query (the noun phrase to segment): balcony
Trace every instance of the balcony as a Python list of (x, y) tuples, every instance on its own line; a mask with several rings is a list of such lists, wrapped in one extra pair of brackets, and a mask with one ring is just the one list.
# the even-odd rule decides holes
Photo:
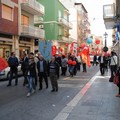
[(107, 29), (111, 29), (116, 25), (115, 20), (116, 13), (115, 8), (115, 4), (112, 4), (108, 5), (104, 5), (103, 8), (103, 17), (105, 25)]
[(21, 35), (24, 36), (36, 38), (39, 38), (44, 39), (45, 37), (45, 31), (44, 30), (37, 27), (24, 25), (21, 25)]
[(59, 42), (64, 43), (69, 43), (69, 38), (66, 37), (62, 35), (58, 35), (58, 38)]
[(43, 22), (43, 18), (40, 16), (35, 16), (34, 19), (34, 24), (41, 24)]
[(65, 19), (63, 18), (58, 18), (58, 24), (68, 29), (72, 29), (72, 23), (71, 23)]
[(43, 16), (45, 13), (44, 6), (40, 4), (40, 3), (35, 0), (21, 0), (21, 9), (30, 13), (30, 14)]

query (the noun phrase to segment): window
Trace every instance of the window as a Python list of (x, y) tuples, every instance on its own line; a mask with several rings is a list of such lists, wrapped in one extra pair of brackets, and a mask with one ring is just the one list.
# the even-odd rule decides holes
[(10, 7), (3, 4), (2, 5), (2, 18), (9, 20), (11, 20), (12, 22), (13, 18), (13, 8)]
[(21, 15), (21, 25), (25, 25), (29, 26), (29, 17), (24, 15)]
[(62, 14), (60, 10), (58, 12), (58, 18), (61, 18), (62, 16)]
[(62, 35), (62, 30), (63, 29), (59, 28), (59, 35)]

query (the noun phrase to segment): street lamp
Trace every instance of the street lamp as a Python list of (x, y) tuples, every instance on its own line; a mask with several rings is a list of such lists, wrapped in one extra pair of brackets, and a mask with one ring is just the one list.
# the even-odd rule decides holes
[(107, 52), (108, 50), (107, 43), (106, 39), (107, 40), (108, 35), (105, 31), (104, 38), (105, 36), (105, 45), (103, 49), (104, 52)]

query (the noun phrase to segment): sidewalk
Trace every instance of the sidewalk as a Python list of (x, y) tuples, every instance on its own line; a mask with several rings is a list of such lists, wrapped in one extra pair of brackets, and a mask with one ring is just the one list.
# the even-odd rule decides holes
[(58, 115), (54, 120), (119, 120), (120, 118), (120, 98), (116, 97), (117, 92), (118, 94), (118, 90), (117, 86), (112, 83), (109, 82), (110, 71), (103, 76), (101, 76), (99, 72), (93, 77), (90, 81), (75, 97)]

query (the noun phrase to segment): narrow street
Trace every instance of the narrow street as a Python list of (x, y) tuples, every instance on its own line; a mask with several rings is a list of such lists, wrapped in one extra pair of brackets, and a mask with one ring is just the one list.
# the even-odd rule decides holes
[(10, 87), (6, 87), (7, 83), (7, 81), (3, 82), (0, 82), (0, 120), (29, 120), (53, 120), (60, 112), (81, 90), (92, 77), (99, 71), (99, 67), (97, 66), (92, 66), (90, 69), (89, 67), (87, 73), (79, 72), (78, 72), (76, 76), (72, 77), (67, 76), (65, 77), (60, 77), (59, 81), (58, 79), (59, 85), (59, 91), (54, 93), (52, 93), (50, 92), (51, 88), (51, 85), (50, 84), (48, 89), (43, 88), (40, 92), (37, 87), (37, 89), (36, 93), (30, 97), (28, 98), (26, 97), (27, 93), (27, 88), (26, 88), (22, 86), (23, 81), (22, 79), (24, 78), (19, 78), (19, 83), (17, 87), (15, 86), (14, 85), (14, 80), (12, 81), (13, 85)]

